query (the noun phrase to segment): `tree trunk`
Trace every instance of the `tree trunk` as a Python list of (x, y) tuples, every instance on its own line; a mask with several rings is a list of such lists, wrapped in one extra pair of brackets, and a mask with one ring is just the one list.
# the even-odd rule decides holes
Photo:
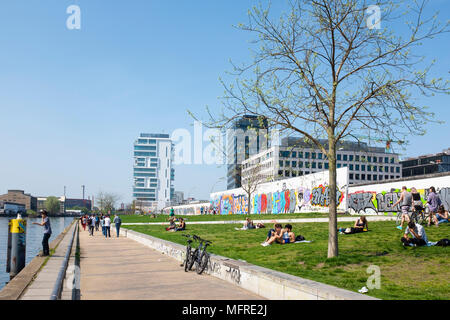
[(250, 209), (251, 211), (251, 193), (248, 193), (248, 196), (247, 201), (248, 199), (247, 208), (248, 210), (247, 211), (248, 216), (251, 212)]
[(334, 133), (329, 132), (329, 149), (328, 153), (329, 167), (329, 197), (330, 201), (329, 206), (329, 229), (328, 252), (328, 258), (337, 257), (338, 255), (338, 244), (337, 221), (337, 196), (336, 189), (337, 191), (336, 166), (336, 144), (335, 140)]

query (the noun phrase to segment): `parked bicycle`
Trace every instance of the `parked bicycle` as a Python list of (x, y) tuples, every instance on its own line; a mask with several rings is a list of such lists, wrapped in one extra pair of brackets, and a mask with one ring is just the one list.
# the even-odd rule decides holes
[(192, 270), (193, 265), (195, 264), (195, 266), (197, 274), (201, 274), (206, 268), (208, 264), (209, 260), (209, 254), (207, 251), (207, 247), (212, 244), (212, 242), (208, 240), (203, 239), (195, 235), (192, 237), (199, 242), (199, 244), (195, 251), (191, 254), (188, 263), (188, 270)]
[[(192, 245), (191, 245), (193, 241), (192, 238), (192, 236), (188, 234), (184, 235), (181, 235), (187, 238), (186, 255), (185, 259), (182, 265), (180, 266), (184, 266), (185, 272), (187, 272), (192, 258)], [(194, 237), (196, 237), (195, 235)]]
[[(415, 211), (410, 212), (409, 216), (411, 221), (413, 221), (417, 224), (422, 224), (427, 222), (430, 214), (428, 208), (419, 207), (415, 207)], [(398, 227), (401, 223), (402, 215), (402, 211), (398, 211), (397, 214), (396, 219), (396, 223)]]

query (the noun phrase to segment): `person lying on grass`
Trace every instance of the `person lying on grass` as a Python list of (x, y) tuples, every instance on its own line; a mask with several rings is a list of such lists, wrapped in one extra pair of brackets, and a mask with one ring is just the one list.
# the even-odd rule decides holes
[(362, 216), (356, 220), (353, 228), (339, 228), (338, 231), (342, 234), (350, 234), (364, 232), (368, 231), (368, 224), (367, 220), (365, 216)]
[[(425, 246), (428, 244), (428, 240), (423, 226), (419, 224), (415, 224), (415, 222), (414, 221), (410, 221), (401, 240), (404, 246), (408, 246), (412, 245), (417, 246)], [(409, 238), (409, 234), (411, 234), (412, 238)]]
[(274, 225), (275, 230), (274, 228), (270, 230), (265, 242), (260, 245), (265, 246), (266, 246), (270, 245), (275, 242), (281, 244), (286, 244), (295, 242), (295, 235), (292, 231), (292, 226), (289, 224), (286, 225), (284, 229), (283, 229), (281, 224), (278, 223)]

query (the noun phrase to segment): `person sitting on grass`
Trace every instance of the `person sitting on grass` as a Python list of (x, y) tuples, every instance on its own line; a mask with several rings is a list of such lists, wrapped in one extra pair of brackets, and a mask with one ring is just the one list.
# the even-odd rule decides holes
[[(415, 224), (415, 222), (414, 221), (410, 221), (401, 240), (404, 246), (412, 246), (410, 245), (419, 246), (425, 246), (428, 244), (428, 240), (423, 226), (419, 224)], [(411, 237), (410, 239), (408, 234), (411, 234), (412, 238)]]
[(252, 220), (248, 217), (247, 217), (244, 223), (243, 228), (244, 229), (254, 229), (256, 228)]
[(270, 229), (267, 236), (266, 240), (260, 245), (265, 246), (267, 246), (273, 243), (274, 242), (282, 243), (282, 239), (283, 233), (282, 225), (278, 223), (277, 222), (274, 226), (274, 229)]
[(176, 218), (172, 217), (169, 220), (169, 227), (165, 229), (167, 230), (165, 231), (170, 231), (175, 229), (176, 228), (175, 219)]
[(353, 228), (339, 228), (338, 231), (342, 234), (351, 234), (363, 232), (368, 231), (368, 224), (367, 220), (365, 216), (362, 216), (356, 220)]
[(293, 231), (292, 233), (292, 225), (288, 224), (286, 224), (284, 230), (282, 241), (283, 244), (294, 243), (295, 241), (295, 235)]
[(437, 225), (441, 224), (442, 223), (448, 223), (449, 221), (449, 214), (447, 210), (446, 212), (444, 205), (440, 205), (436, 214), (435, 215), (437, 221)]
[(179, 220), (180, 224), (176, 227), (175, 231), (184, 231), (186, 226), (185, 220), (183, 218), (179, 218)]

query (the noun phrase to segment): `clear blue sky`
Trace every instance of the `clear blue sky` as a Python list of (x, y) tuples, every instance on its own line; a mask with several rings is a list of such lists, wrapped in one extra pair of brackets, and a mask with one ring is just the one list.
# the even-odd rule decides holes
[[(233, 23), (245, 22), (247, 11), (256, 1), (244, 0), (223, 1), (219, 0), (174, 1), (170, 0), (45, 0), (3, 0), (0, 4), (0, 136), (1, 140), (0, 173), (0, 194), (9, 189), (23, 189), (35, 195), (62, 195), (64, 184), (70, 197), (81, 197), (81, 184), (86, 185), (87, 195), (95, 195), (101, 190), (120, 194), (123, 202), (131, 202), (132, 187), (133, 143), (140, 132), (160, 132), (169, 133), (178, 128), (186, 128), (192, 131), (192, 120), (187, 113), (187, 108), (202, 115), (206, 105), (218, 109), (223, 90), (218, 80), (230, 67), (229, 60), (244, 62), (250, 60), (249, 45), (250, 35), (232, 28)], [(175, 188), (198, 198), (207, 198), (212, 187), (217, 191), (225, 187), (225, 183), (215, 183), (225, 175), (225, 167), (200, 165), (177, 166)], [(409, 156), (437, 152), (449, 146), (450, 129), (447, 125), (437, 126), (430, 125), (426, 137), (418, 137), (403, 156)], [(448, 75), (450, 43), (448, 35), (427, 44), (421, 53), (437, 59), (443, 76)], [(66, 9), (71, 3), (81, 6), (81, 30), (67, 30), (66, 25)], [(444, 120), (450, 119), (448, 98), (442, 96), (424, 101)], [(449, 1), (432, 1), (432, 7), (441, 10), (443, 19), (448, 19), (450, 7)]]

